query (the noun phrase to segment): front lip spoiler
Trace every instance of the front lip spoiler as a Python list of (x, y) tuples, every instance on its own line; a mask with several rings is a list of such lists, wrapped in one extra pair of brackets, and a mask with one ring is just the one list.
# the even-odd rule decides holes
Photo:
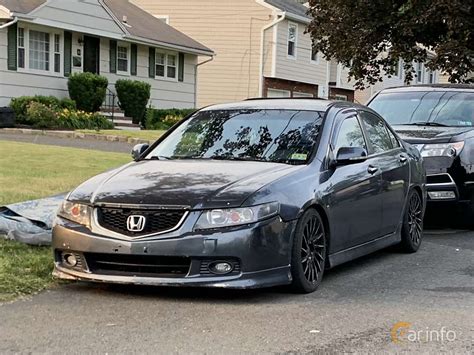
[(192, 278), (169, 278), (105, 275), (95, 274), (67, 269), (56, 264), (52, 274), (54, 278), (73, 281), (85, 281), (101, 283), (126, 284), (156, 286), (165, 286), (184, 287), (182, 286), (197, 287), (230, 288), (235, 289), (246, 289), (277, 286), (291, 283), (292, 279), (289, 265), (260, 271), (255, 272), (243, 273), (233, 276), (198, 277)]

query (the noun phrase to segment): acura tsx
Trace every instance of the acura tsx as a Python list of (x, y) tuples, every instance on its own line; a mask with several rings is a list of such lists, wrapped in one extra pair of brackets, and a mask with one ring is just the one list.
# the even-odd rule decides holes
[(133, 162), (91, 178), (70, 193), (60, 207), (53, 231), (55, 266), (54, 275), (64, 279), (154, 285), (177, 285), (249, 288), (289, 284), (298, 292), (313, 292), (319, 285), (326, 269), (396, 243), (407, 252), (415, 252), (421, 244), (426, 195), (424, 166), (419, 151), (401, 140), (379, 115), (369, 108), (350, 103), (308, 99), (261, 99), (212, 106), (199, 110), (177, 124), (152, 145), (138, 145), (132, 150)]

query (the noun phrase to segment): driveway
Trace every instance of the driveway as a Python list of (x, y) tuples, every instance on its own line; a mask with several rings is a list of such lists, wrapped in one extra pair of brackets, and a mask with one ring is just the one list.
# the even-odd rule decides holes
[[(290, 293), (284, 288), (239, 292), (229, 290), (111, 286), (92, 284), (67, 284), (24, 300), (0, 306), (0, 353), (17, 352), (54, 353), (172, 353), (233, 353), (252, 352), (305, 353), (323, 351), (453, 351), (465, 353), (474, 351), (474, 233), (454, 230), (434, 230), (428, 232), (419, 253), (409, 255), (391, 249), (382, 251), (336, 268), (328, 272), (319, 291), (308, 295), (297, 295)], [(390, 332), (396, 323), (407, 331), (399, 343), (392, 342)], [(418, 338), (408, 337), (415, 330)]]

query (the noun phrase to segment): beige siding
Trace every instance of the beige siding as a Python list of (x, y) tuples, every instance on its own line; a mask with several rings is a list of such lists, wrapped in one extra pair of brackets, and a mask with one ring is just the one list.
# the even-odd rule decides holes
[[(155, 108), (195, 108), (195, 69), (197, 61), (197, 57), (193, 55), (185, 55), (184, 82), (148, 78), (148, 47), (139, 45), (137, 62), (138, 70), (137, 76), (109, 74), (109, 39), (101, 38), (100, 73), (108, 78), (112, 91), (116, 81), (121, 78), (145, 81), (152, 85), (151, 103)], [(67, 79), (61, 75), (35, 74), (30, 72), (10, 71), (7, 67), (7, 29), (2, 29), (0, 33), (0, 106), (8, 105), (11, 98), (26, 95), (53, 95), (61, 98), (68, 96)], [(83, 47), (77, 45), (77, 39), (83, 35), (73, 32), (73, 55), (77, 54), (77, 49)], [(83, 68), (74, 68), (73, 72), (81, 72)]]
[[(327, 61), (320, 55), (317, 63), (311, 61), (311, 39), (309, 34), (304, 34), (306, 24), (284, 20), (277, 25), (277, 46), (276, 65), (274, 77), (289, 80), (312, 84), (323, 85), (327, 85)], [(298, 24), (298, 33), (296, 47), (296, 59), (287, 55), (287, 50), (288, 28), (289, 22)]]
[[(155, 15), (169, 15), (170, 25), (181, 31), (214, 50), (217, 54), (213, 61), (198, 68), (198, 105), (202, 106), (214, 103), (239, 100), (251, 97), (259, 96), (260, 37), (262, 27), (271, 22), (271, 10), (258, 4), (253, 0), (180, 0), (133, 0), (134, 3)], [(271, 61), (270, 46), (266, 46), (267, 55), (266, 62)], [(267, 38), (271, 37), (271, 31), (267, 31)], [(266, 65), (266, 71), (270, 70)], [(204, 61), (206, 57), (199, 60)]]

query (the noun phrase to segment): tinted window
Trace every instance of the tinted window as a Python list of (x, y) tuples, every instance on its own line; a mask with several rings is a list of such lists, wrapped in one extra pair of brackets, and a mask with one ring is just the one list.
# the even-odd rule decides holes
[(147, 156), (148, 159), (155, 157), (165, 157), (173, 159), (210, 159), (233, 160), (238, 159), (290, 163), (306, 163), (314, 148), (319, 132), (323, 114), (321, 112), (288, 110), (207, 110), (198, 112), (178, 127)]
[(389, 134), (385, 124), (382, 119), (370, 113), (361, 110), (360, 114), (364, 127), (367, 133), (367, 138), (372, 148), (372, 153), (379, 153), (393, 149), (392, 140)]
[(341, 125), (336, 139), (335, 149), (336, 154), (341, 147), (359, 147), (367, 149), (361, 127), (357, 118), (355, 116), (345, 119)]
[(395, 148), (401, 147), (400, 146), (400, 144), (398, 140), (395, 136), (390, 129), (387, 129), (388, 133), (392, 143), (392, 147)]
[(390, 125), (433, 122), (450, 126), (474, 126), (474, 93), (470, 92), (441, 91), (431, 92), (417, 92), (382, 93), (376, 96), (369, 106), (382, 116)]

